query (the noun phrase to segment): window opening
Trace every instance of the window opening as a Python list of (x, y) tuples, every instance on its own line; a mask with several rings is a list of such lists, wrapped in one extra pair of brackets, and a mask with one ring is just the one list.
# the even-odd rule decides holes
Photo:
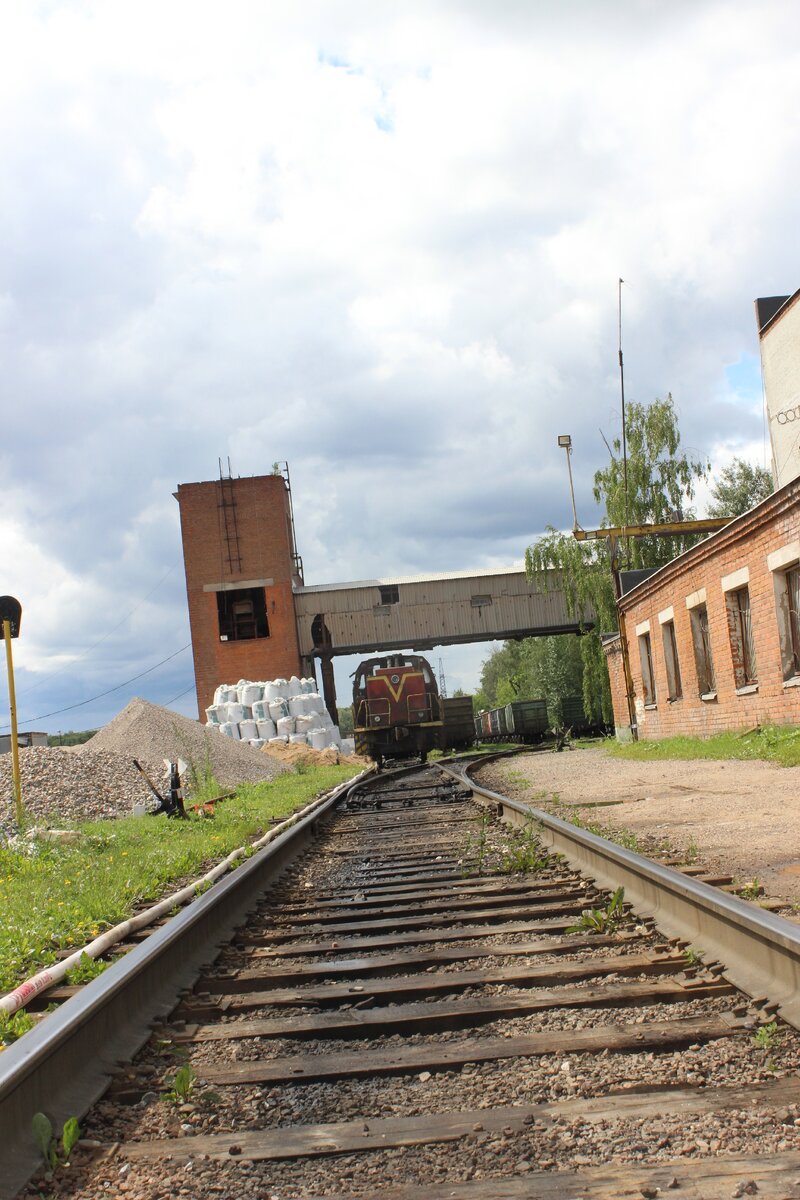
[(232, 641), (265, 638), (269, 636), (266, 606), (266, 594), (264, 588), (226, 590), (217, 592), (217, 603), (220, 640), (228, 640)]
[(395, 585), (389, 585), (379, 587), (381, 605), (390, 605), (399, 603), (399, 588)]
[(788, 606), (788, 621), (791, 657), (791, 675), (800, 675), (800, 564), (786, 571), (785, 577)]
[(645, 705), (652, 705), (656, 703), (656, 698), (653, 669), (650, 633), (639, 636), (639, 643), (644, 699)]
[(471, 606), (480, 608), (480, 607), (492, 605), (492, 596), (489, 594), (477, 594), (471, 596)]
[(711, 646), (707, 606), (703, 604), (692, 610), (690, 613), (699, 693), (701, 696), (716, 693), (715, 674)]
[(749, 594), (749, 589), (745, 587), (727, 594), (728, 613), (735, 681), (737, 688), (757, 683), (756, 659)]
[(662, 625), (662, 631), (667, 679), (669, 700), (674, 701), (680, 699), (682, 695), (682, 687), (674, 622), (669, 620)]

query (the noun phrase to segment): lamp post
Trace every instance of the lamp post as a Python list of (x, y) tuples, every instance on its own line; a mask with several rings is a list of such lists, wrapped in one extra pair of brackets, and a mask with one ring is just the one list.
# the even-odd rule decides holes
[(580, 528), (577, 518), (571, 462), (572, 444), (571, 435), (558, 435), (558, 445), (565, 449), (567, 460), (572, 508), (573, 512), (573, 531)]

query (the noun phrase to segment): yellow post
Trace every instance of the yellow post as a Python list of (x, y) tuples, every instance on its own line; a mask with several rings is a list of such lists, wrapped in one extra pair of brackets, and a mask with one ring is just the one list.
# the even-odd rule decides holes
[(22, 801), (16, 708), (11, 641), (11, 621), (6, 618), (3, 622), (3, 635), (5, 643), (7, 664), (10, 710), (12, 766), (16, 817), (18, 827), (22, 827), (24, 816)]

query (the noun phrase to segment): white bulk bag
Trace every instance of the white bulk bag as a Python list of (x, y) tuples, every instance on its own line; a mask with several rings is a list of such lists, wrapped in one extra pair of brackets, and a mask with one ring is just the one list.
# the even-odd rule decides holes
[(257, 721), (258, 735), (260, 739), (269, 740), (276, 736), (276, 728), (274, 722), (268, 718)]
[(277, 734), (283, 736), (289, 736), (295, 732), (295, 717), (286, 716), (281, 718), (276, 722)]
[(225, 706), (226, 710), (227, 722), (236, 723), (244, 719), (244, 709), (242, 705), (237, 703), (229, 703)]
[(301, 679), (301, 692), (304, 694), (316, 693), (317, 689), (316, 681), (311, 677)]
[(283, 678), (278, 678), (273, 681), (278, 690), (278, 695), (288, 700), (289, 696), (289, 681)]
[(290, 735), (289, 742), (293, 744), (307, 744), (307, 738), (305, 734), (294, 733)]
[(243, 740), (250, 740), (255, 739), (258, 735), (257, 723), (251, 719), (240, 722), (239, 726), (240, 738)]
[(288, 741), (288, 736), (276, 736), (276, 737), (269, 739), (270, 744), (279, 743), (286, 744)]
[(343, 754), (350, 756), (355, 754), (355, 742), (354, 738), (342, 738), (340, 747)]
[(288, 702), (289, 711), (289, 715), (297, 717), (306, 714), (306, 697), (297, 695), (290, 698)]
[(219, 706), (213, 705), (205, 709), (207, 720), (207, 724), (212, 725), (216, 725), (220, 724)]
[(251, 706), (263, 698), (263, 689), (259, 684), (249, 683), (239, 689), (239, 698), (241, 703), (246, 706)]
[(220, 724), (219, 729), (220, 733), (233, 739), (238, 741), (240, 738), (238, 723), (228, 722), (224, 722)]
[(296, 732), (308, 734), (312, 729), (317, 727), (319, 723), (316, 713), (312, 715), (306, 714), (296, 716), (295, 721)]
[(272, 720), (276, 721), (281, 718), (289, 716), (288, 702), (284, 698), (279, 698), (268, 703), (269, 715)]
[(327, 743), (327, 734), (325, 730), (321, 729), (316, 729), (308, 733), (308, 741), (311, 747), (317, 750), (325, 750)]
[(252, 711), (253, 719), (259, 721), (264, 720), (269, 718), (269, 704), (264, 700), (258, 700), (252, 706)]
[(269, 701), (280, 698), (281, 693), (276, 681), (267, 681), (264, 686), (264, 700)]
[(302, 690), (301, 681), (298, 677), (293, 675), (289, 681), (289, 697), (291, 698), (300, 694)]

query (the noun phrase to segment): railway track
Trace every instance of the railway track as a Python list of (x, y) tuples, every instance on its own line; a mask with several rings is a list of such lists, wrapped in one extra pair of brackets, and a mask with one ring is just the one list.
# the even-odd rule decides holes
[[(0, 1117), (15, 1136), (0, 1152), (9, 1197), (31, 1172), (30, 1117), (38, 1109), (53, 1114), (56, 1125), (110, 1087), (82, 1121), (84, 1138), (72, 1164), (44, 1187), (87, 1200), (109, 1195), (217, 1197), (451, 1197), (582, 1196), (800, 1196), (800, 1037), (774, 1017), (778, 1009), (798, 1025), (792, 989), (800, 961), (798, 928), (705, 885), (493, 792), (481, 794), (461, 763), (385, 773), (336, 794), (276, 843), (125, 957), (0, 1058)], [(633, 909), (612, 904), (609, 890), (622, 886)]]

